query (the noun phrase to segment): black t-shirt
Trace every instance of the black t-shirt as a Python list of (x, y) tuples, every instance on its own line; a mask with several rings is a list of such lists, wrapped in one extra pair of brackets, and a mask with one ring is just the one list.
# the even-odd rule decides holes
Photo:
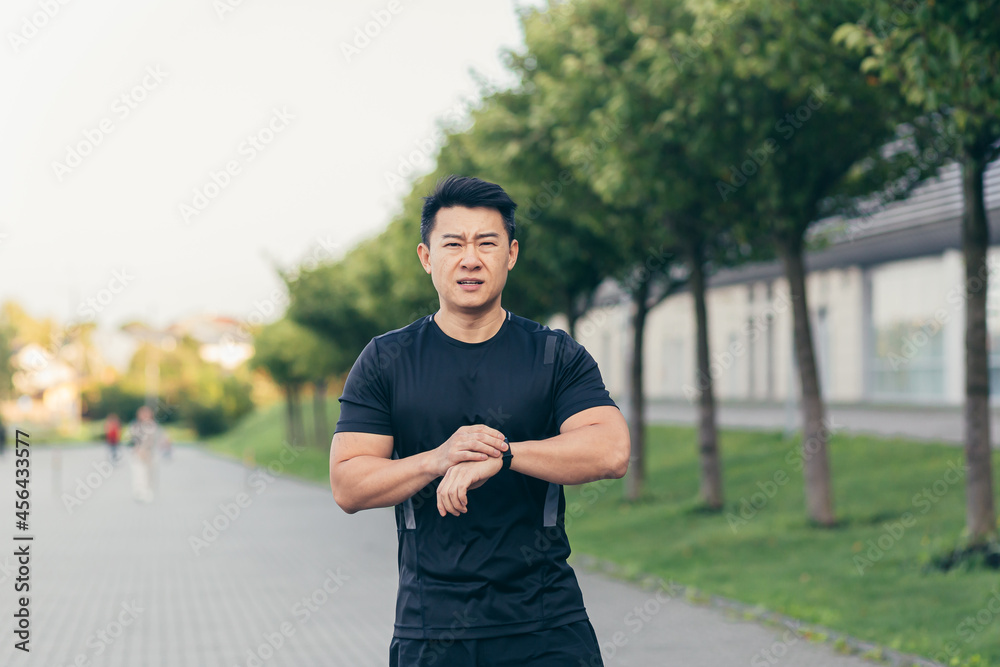
[[(592, 356), (568, 335), (508, 312), (498, 332), (486, 342), (467, 343), (446, 336), (429, 314), (405, 327), (373, 338), (353, 366), (341, 397), (341, 412), (336, 431), (393, 435), (393, 458), (403, 458), (439, 447), (461, 426), (483, 423), (501, 431), (512, 443), (553, 437), (568, 417), (594, 406), (614, 406)], [(564, 527), (565, 501), (561, 485), (503, 469), (477, 489), (468, 492), (468, 512), (459, 516), (437, 514), (436, 491), (440, 478), (395, 508), (399, 542), (398, 555), (399, 578), (394, 635), (401, 638), (483, 638), (540, 630), (587, 618), (578, 582), (566, 560), (571, 551)]]

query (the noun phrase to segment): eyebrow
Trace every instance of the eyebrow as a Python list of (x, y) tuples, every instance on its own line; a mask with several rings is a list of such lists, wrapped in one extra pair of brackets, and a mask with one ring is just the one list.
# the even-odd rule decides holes
[[(499, 237), (499, 234), (496, 232), (483, 232), (478, 234), (477, 234), (475, 238), (486, 238)], [(452, 238), (461, 239), (465, 238), (465, 234), (443, 233), (442, 235), (442, 239)]]

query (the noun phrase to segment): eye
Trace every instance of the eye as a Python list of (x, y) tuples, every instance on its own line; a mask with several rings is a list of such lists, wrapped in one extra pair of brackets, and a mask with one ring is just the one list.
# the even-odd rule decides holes
[(497, 245), (493, 242), (491, 241), (487, 241), (482, 244), (483, 245)]
[(450, 242), (445, 244), (446, 247), (457, 247), (459, 244), (456, 242)]

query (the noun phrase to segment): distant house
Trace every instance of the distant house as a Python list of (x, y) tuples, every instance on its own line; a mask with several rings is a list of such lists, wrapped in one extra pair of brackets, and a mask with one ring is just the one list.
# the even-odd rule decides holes
[(232, 318), (207, 315), (197, 315), (182, 320), (168, 327), (165, 333), (175, 338), (189, 337), (199, 343), (199, 356), (205, 361), (217, 364), (230, 371), (253, 356), (254, 349), (251, 337), (242, 323)]
[[(915, 191), (910, 197), (864, 219), (823, 221), (816, 231), (832, 234), (829, 247), (807, 254), (807, 298), (823, 396), (831, 402), (854, 403), (881, 402), (956, 405), (964, 401), (964, 271), (960, 225), (962, 204), (959, 169), (953, 165)], [(717, 398), (732, 401), (781, 401), (799, 391), (792, 344), (792, 312), (781, 262), (768, 262), (721, 271), (710, 278), (707, 299), (711, 364)], [(653, 308), (646, 321), (644, 389), (650, 399), (691, 400), (696, 386), (695, 323), (691, 293), (683, 290)], [(610, 392), (623, 397), (627, 389), (626, 354), (629, 334), (627, 297), (608, 283), (602, 287), (604, 307), (592, 309), (577, 322), (576, 335), (598, 361)], [(994, 396), (1000, 395), (1000, 262), (1000, 245), (989, 248), (988, 319), (991, 379)], [(992, 163), (986, 175), (986, 202), (993, 244), (1000, 242), (1000, 161)]]
[(81, 421), (81, 400), (79, 378), (76, 370), (69, 364), (53, 355), (41, 345), (28, 343), (14, 350), (12, 361), (15, 371), (12, 378), (14, 393), (13, 399), (5, 402), (2, 407), (3, 415), (8, 423), (30, 423), (52, 428), (72, 430), (78, 427)]

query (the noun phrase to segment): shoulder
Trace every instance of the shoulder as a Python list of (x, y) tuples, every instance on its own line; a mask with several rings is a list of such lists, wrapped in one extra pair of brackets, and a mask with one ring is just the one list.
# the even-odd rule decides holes
[(561, 329), (554, 329), (530, 319), (510, 313), (509, 317), (512, 328), (522, 335), (530, 337), (540, 344), (554, 345), (560, 348), (576, 348), (581, 347), (567, 332)]
[(389, 331), (374, 337), (375, 344), (379, 346), (385, 345), (394, 342), (399, 342), (408, 340), (428, 327), (434, 314), (429, 314), (418, 319), (403, 327)]

